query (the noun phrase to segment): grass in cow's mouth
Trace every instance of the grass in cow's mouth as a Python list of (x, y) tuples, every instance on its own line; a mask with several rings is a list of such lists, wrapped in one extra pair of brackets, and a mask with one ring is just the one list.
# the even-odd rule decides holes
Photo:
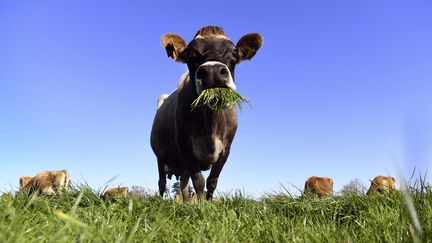
[(204, 106), (208, 106), (217, 111), (223, 109), (229, 105), (237, 105), (241, 110), (243, 102), (244, 103), (250, 104), (250, 101), (245, 97), (233, 90), (228, 88), (209, 88), (211, 89), (206, 89), (202, 91), (200, 95), (195, 99), (191, 105), (192, 111), (198, 107)]

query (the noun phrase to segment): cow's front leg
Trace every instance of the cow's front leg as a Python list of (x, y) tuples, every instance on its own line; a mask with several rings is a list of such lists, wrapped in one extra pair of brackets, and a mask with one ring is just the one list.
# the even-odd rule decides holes
[(202, 171), (199, 171), (191, 173), (191, 177), (195, 191), (197, 195), (198, 201), (200, 201), (203, 194), (205, 185), (205, 181), (203, 176), (201, 172)]
[(182, 194), (183, 199), (183, 203), (187, 203), (189, 199), (189, 179), (190, 175), (189, 172), (185, 172), (181, 175), (180, 180), (180, 187)]
[(214, 164), (207, 179), (207, 190), (206, 199), (208, 200), (212, 200), (214, 191), (215, 191), (217, 185), (218, 179), (218, 178), (225, 163), (228, 157), (229, 152), (227, 152), (221, 159)]

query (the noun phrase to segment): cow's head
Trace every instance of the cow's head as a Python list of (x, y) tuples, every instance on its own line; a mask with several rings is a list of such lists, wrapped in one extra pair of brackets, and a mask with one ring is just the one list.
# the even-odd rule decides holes
[(215, 26), (208, 26), (200, 29), (196, 34), (193, 40), (188, 45), (181, 36), (172, 33), (166, 34), (162, 37), (162, 44), (165, 48), (168, 56), (179, 62), (187, 63), (191, 80), (195, 87), (198, 95), (204, 89), (216, 87), (227, 87), (236, 90), (236, 86), (234, 82), (234, 73), (235, 65), (244, 60), (250, 60), (256, 53), (262, 44), (263, 40), (262, 36), (257, 33), (246, 34), (240, 39), (236, 46), (227, 38), (222, 28)]

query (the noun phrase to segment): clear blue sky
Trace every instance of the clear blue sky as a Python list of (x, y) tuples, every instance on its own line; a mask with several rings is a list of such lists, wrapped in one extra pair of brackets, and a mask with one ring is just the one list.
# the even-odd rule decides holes
[(174, 90), (179, 77), (187, 67), (168, 58), (160, 43), (160, 37), (166, 32), (176, 32), (189, 42), (198, 28), (209, 24), (222, 26), (235, 43), (245, 33), (258, 32), (264, 36), (264, 44), (257, 55), (249, 62), (242, 62), (236, 70), (237, 89), (253, 101), (253, 108), (246, 107), (239, 113), (239, 128), (233, 144), (231, 154), (219, 180), (218, 191), (228, 192), (237, 188), (255, 196), (281, 189), (281, 184), (294, 191), (290, 184), (302, 187), (307, 176), (318, 175), (333, 177), (336, 191), (352, 179), (359, 178), (365, 183), (378, 174), (395, 174), (396, 162), (407, 173), (415, 166), (425, 171), (432, 163), (432, 1), (278, 1), (255, 2), (215, 1), (176, 2), (165, 1), (11, 1), (0, 1), (0, 191), (15, 188), (21, 175), (33, 175), (42, 170), (68, 169), (75, 183), (85, 181), (96, 189), (115, 176), (119, 176), (110, 185), (138, 185), (157, 190), (157, 173), (156, 160), (148, 143), (158, 95)]

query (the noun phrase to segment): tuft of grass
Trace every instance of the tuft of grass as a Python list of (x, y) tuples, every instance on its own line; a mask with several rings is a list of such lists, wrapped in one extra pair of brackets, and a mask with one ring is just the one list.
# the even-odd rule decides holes
[(222, 88), (216, 87), (218, 88), (212, 88), (203, 90), (197, 98), (192, 102), (191, 107), (191, 111), (199, 107), (208, 106), (214, 110), (218, 111), (223, 109), (230, 105), (237, 105), (241, 110), (243, 102), (244, 103), (250, 104), (250, 101), (245, 97), (233, 90), (228, 88)]

